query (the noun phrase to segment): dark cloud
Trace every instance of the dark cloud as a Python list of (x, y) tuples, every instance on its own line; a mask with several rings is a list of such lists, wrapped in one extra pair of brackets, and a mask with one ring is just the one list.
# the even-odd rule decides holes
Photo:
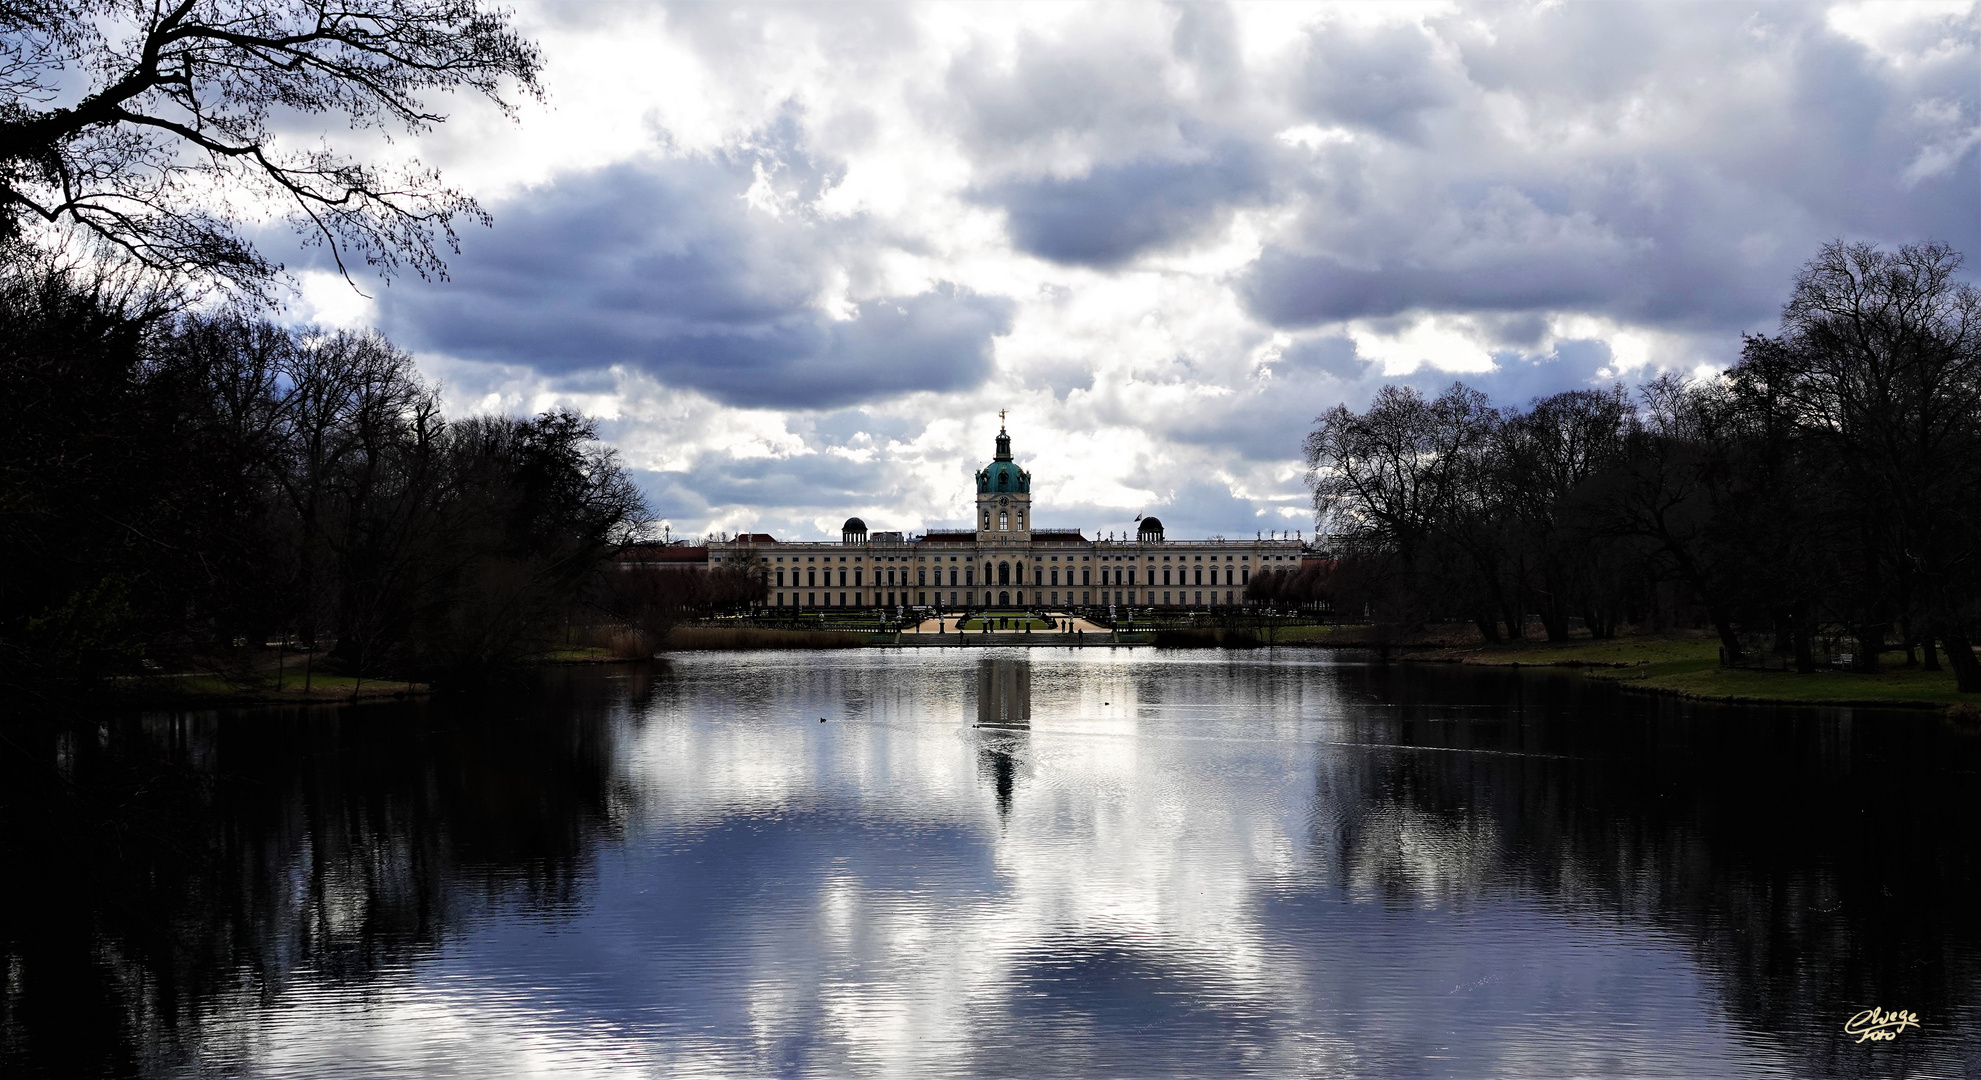
[[(992, 339), (1010, 326), (1011, 302), (943, 285), (922, 294), (863, 301), (844, 319), (833, 319), (815, 305), (829, 272), (862, 243), (864, 222), (815, 221), (794, 210), (775, 216), (744, 201), (761, 158), (721, 161), (687, 159), (622, 165), (564, 179), (498, 206), (496, 226), (486, 235), (470, 236), (445, 286), (397, 286), (380, 296), (381, 319), (390, 333), (408, 346), (473, 360), (523, 364), (544, 372), (568, 372), (624, 364), (730, 404), (800, 408), (827, 407), (921, 390), (957, 390), (979, 383), (989, 369)], [(773, 158), (773, 188), (814, 189), (823, 180), (815, 170), (790, 169)]]
[(1356, 381), (1368, 375), (1374, 365), (1360, 356), (1352, 339), (1335, 336), (1323, 336), (1299, 340), (1283, 349), (1274, 370), (1282, 376), (1312, 373), (1346, 381)]
[[(789, 539), (821, 539), (811, 521), (819, 516), (836, 520), (899, 494), (891, 486), (884, 462), (859, 462), (839, 455), (808, 454), (785, 458), (738, 458), (702, 454), (689, 469), (669, 472), (641, 471), (634, 474), (657, 517), (677, 521), (704, 521), (737, 507), (762, 508), (763, 514), (752, 527)], [(883, 515), (869, 522), (874, 528), (890, 528)]]
[(1186, 160), (1140, 160), (1098, 166), (1074, 178), (1046, 177), (1004, 181), (979, 190), (977, 199), (1004, 208), (1013, 245), (1023, 251), (1061, 264), (1114, 267), (1140, 254), (1204, 236), (1225, 225), (1233, 208), (1262, 199), (1271, 187), (1265, 155), (1240, 141), (1227, 141)]
[[(984, 177), (969, 192), (976, 201), (1006, 210), (1011, 241), (1019, 250), (1062, 264), (1112, 268), (1139, 255), (1210, 235), (1227, 224), (1232, 208), (1264, 202), (1272, 192), (1276, 150), (1268, 140), (1221, 115), (1243, 91), (1245, 78), (1230, 12), (1207, 5), (1189, 5), (1162, 14), (1176, 19), (1167, 40), (1072, 33), (1054, 41), (1027, 36), (1013, 64), (998, 64), (972, 52), (959, 57), (950, 74), (951, 110), (943, 119), (957, 129)], [(1070, 176), (1061, 167), (1070, 149), (1087, 162)]]
[(1732, 342), (1740, 330), (1770, 327), (1798, 265), (1836, 236), (1896, 243), (1935, 238), (1981, 252), (1980, 157), (1974, 150), (1933, 152), (1981, 122), (1976, 19), (1948, 20), (1934, 29), (1943, 48), (1898, 65), (1829, 29), (1823, 8), (1702, 9), (1683, 21), (1631, 4), (1477, 9), (1406, 26), (1354, 32), (1333, 24), (1314, 31), (1292, 97), (1320, 125), (1359, 133), (1350, 141), (1316, 148), (1299, 177), (1282, 181), (1305, 196), (1297, 225), (1273, 237), (1238, 284), (1252, 312), (1276, 326), (1300, 327), (1413, 313), (1506, 314), (1577, 311), (1667, 330), (1706, 331)]
[(1460, 99), (1465, 82), (1437, 54), (1437, 40), (1415, 23), (1375, 27), (1357, 32), (1332, 26), (1310, 33), (1309, 51), (1295, 95), (1297, 103), (1317, 121), (1376, 131), (1394, 137), (1416, 139), (1425, 134), (1424, 114)]
[[(1217, 537), (1240, 538), (1245, 533), (1266, 529), (1299, 528), (1301, 524), (1283, 519), (1275, 510), (1262, 515), (1258, 511), (1280, 504), (1257, 504), (1235, 496), (1230, 487), (1213, 476), (1192, 476), (1171, 477), (1175, 483), (1164, 491), (1166, 498), (1160, 503), (1144, 508), (1143, 512), (1157, 516), (1163, 521), (1167, 537), (1184, 539)], [(1291, 456), (1283, 447), (1278, 457)], [(1292, 446), (1292, 453), (1298, 453), (1298, 442)], [(1131, 521), (1124, 532), (1134, 529)]]
[(1550, 257), (1510, 250), (1473, 265), (1429, 265), (1399, 261), (1385, 265), (1353, 265), (1334, 255), (1269, 248), (1248, 271), (1243, 285), (1253, 312), (1276, 325), (1296, 326), (1424, 311), (1503, 312), (1571, 310), (1608, 306), (1634, 289), (1631, 271), (1636, 260), (1623, 255), (1608, 263), (1599, 258)]

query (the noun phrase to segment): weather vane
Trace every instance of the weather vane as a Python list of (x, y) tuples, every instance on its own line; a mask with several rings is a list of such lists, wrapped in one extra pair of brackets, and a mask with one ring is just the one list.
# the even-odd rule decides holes
[(999, 414), (1001, 426), (1003, 426), (1005, 420), (1006, 414), (1005, 410), (1001, 409)]

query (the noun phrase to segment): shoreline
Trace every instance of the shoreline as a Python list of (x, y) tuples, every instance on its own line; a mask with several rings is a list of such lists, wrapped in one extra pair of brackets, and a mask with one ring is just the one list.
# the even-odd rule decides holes
[(1497, 667), (1546, 667), (1578, 670), (1585, 678), (1613, 683), (1627, 691), (1730, 704), (1931, 710), (1981, 709), (1981, 695), (1960, 695), (1950, 668), (1935, 672), (1889, 663), (1877, 674), (1823, 669), (1811, 673), (1721, 668), (1717, 638), (1691, 635), (1646, 635), (1599, 640), (1579, 639), (1564, 643), (1532, 642), (1458, 646), (1446, 644), (1398, 647), (1399, 660), (1414, 663), (1452, 663)]
[(49, 695), (48, 701), (73, 700), (136, 708), (220, 708), (295, 705), (364, 704), (414, 700), (432, 695), (432, 688), (425, 683), (396, 680), (358, 680), (345, 676), (316, 673), (306, 694), (299, 679), (278, 689), (261, 679), (234, 679), (208, 672), (188, 672), (116, 678), (97, 688), (60, 691)]
[[(1400, 663), (1457, 664), (1483, 667), (1568, 669), (1632, 692), (1727, 704), (1940, 710), (1969, 725), (1981, 720), (1981, 695), (1959, 695), (1950, 669), (1934, 672), (1894, 665), (1870, 674), (1825, 669), (1810, 673), (1720, 668), (1717, 637), (1696, 633), (1486, 644), (1466, 639), (1468, 628), (1449, 628), (1449, 633), (1387, 644), (1387, 650)], [(671, 652), (1002, 646), (1163, 646), (1202, 649), (1266, 647), (1385, 650), (1384, 642), (1370, 640), (1366, 626), (1286, 627), (1274, 641), (1203, 631), (1138, 632), (1112, 640), (1049, 632), (951, 635), (877, 634), (832, 631), (679, 628), (658, 656)], [(351, 676), (317, 672), (306, 695), (292, 672), (279, 692), (262, 674), (243, 677), (204, 671), (127, 677), (71, 696), (127, 706), (163, 708), (354, 704), (415, 700), (433, 695), (432, 686), (421, 682), (356, 680)], [(598, 648), (560, 650), (522, 665), (537, 668), (647, 662)]]

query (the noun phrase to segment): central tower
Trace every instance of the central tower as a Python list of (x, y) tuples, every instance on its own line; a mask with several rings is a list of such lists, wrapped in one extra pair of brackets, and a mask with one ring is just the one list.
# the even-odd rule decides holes
[(1032, 522), (1030, 509), (1029, 472), (1019, 469), (1012, 460), (1010, 437), (1001, 423), (994, 460), (986, 467), (976, 473), (977, 495), (977, 537), (980, 542), (1029, 542)]

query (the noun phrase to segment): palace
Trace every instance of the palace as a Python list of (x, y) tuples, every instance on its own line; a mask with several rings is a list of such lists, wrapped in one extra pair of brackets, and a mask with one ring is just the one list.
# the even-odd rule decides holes
[(767, 606), (790, 609), (928, 607), (944, 609), (999, 607), (1062, 608), (1119, 606), (1218, 608), (1244, 604), (1245, 587), (1256, 572), (1295, 567), (1307, 550), (1298, 539), (1169, 541), (1158, 518), (1142, 518), (1135, 539), (1089, 539), (1075, 529), (1036, 528), (1030, 490), (1031, 474), (1014, 463), (1009, 433), (1000, 428), (993, 460), (975, 474), (976, 528), (969, 530), (930, 530), (920, 535), (869, 530), (858, 517), (845, 521), (840, 542), (784, 542), (763, 534), (745, 534), (704, 548), (710, 568), (745, 560), (757, 560), (766, 574)]

